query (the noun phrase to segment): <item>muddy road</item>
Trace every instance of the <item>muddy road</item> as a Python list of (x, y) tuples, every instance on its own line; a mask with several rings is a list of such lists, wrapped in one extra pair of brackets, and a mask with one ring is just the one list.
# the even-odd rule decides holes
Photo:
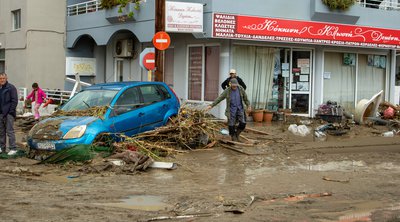
[(376, 132), (384, 129), (355, 128), (347, 135), (339, 137), (328, 137), (323, 141), (319, 141), (312, 137), (296, 137), (282, 130), (281, 126), (253, 125), (258, 129), (270, 132), (271, 136), (261, 136), (269, 142), (255, 147), (241, 147), (236, 150), (229, 149), (219, 146), (209, 150), (198, 150), (174, 156), (162, 161), (176, 162), (178, 166), (176, 170), (152, 169), (132, 175), (120, 174), (110, 172), (84, 173), (85, 165), (40, 165), (34, 160), (23, 158), (0, 160), (0, 221), (216, 221), (220, 222), (237, 221), (337, 221), (345, 222), (354, 221), (400, 221), (400, 137), (386, 138)]

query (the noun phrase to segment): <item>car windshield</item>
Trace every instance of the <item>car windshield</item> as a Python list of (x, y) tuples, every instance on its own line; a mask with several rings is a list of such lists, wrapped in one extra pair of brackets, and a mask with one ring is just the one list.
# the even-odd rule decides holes
[(64, 111), (83, 110), (96, 106), (108, 106), (114, 97), (118, 92), (119, 91), (113, 90), (87, 90), (78, 93), (65, 104), (65, 105), (60, 109)]

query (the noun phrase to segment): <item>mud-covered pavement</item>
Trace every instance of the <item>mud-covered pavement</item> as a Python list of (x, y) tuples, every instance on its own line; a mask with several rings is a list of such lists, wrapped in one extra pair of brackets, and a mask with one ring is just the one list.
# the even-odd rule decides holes
[(0, 160), (0, 182), (1, 186), (0, 205), (0, 221), (220, 221), (392, 221), (400, 221), (400, 136), (389, 138), (380, 136), (385, 128), (355, 126), (348, 134), (341, 136), (328, 136), (327, 141), (319, 141), (311, 136), (297, 137), (286, 130), (288, 126), (257, 124), (251, 127), (270, 133), (269, 136), (253, 135), (252, 139), (264, 139), (270, 142), (262, 146), (240, 148), (240, 152), (220, 147), (215, 147), (209, 150), (196, 150), (162, 160), (179, 163), (176, 170), (152, 169), (132, 175), (124, 175), (107, 172), (92, 173), (88, 174), (79, 170), (85, 166), (73, 165), (37, 165), (37, 161), (25, 158)]

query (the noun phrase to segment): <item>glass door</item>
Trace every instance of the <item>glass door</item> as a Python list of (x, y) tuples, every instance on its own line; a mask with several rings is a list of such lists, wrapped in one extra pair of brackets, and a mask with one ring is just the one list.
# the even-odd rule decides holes
[(120, 82), (124, 81), (123, 75), (124, 69), (123, 70), (124, 60), (119, 58), (115, 58), (115, 62), (114, 67), (115, 67), (114, 74), (114, 82)]
[(292, 49), (291, 60), (290, 85), (289, 98), (290, 102), (289, 104), (293, 114), (310, 115), (310, 106), (311, 92), (312, 66), (312, 50), (306, 50)]

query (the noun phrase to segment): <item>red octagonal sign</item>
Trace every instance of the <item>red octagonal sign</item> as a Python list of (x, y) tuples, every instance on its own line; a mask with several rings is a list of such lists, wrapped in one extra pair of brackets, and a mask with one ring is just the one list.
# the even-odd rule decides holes
[(148, 70), (154, 70), (155, 68), (155, 53), (151, 52), (148, 53), (143, 56), (143, 66)]
[(160, 31), (155, 34), (153, 38), (153, 43), (154, 47), (158, 49), (159, 50), (164, 50), (168, 48), (171, 42), (170, 37), (167, 32)]

